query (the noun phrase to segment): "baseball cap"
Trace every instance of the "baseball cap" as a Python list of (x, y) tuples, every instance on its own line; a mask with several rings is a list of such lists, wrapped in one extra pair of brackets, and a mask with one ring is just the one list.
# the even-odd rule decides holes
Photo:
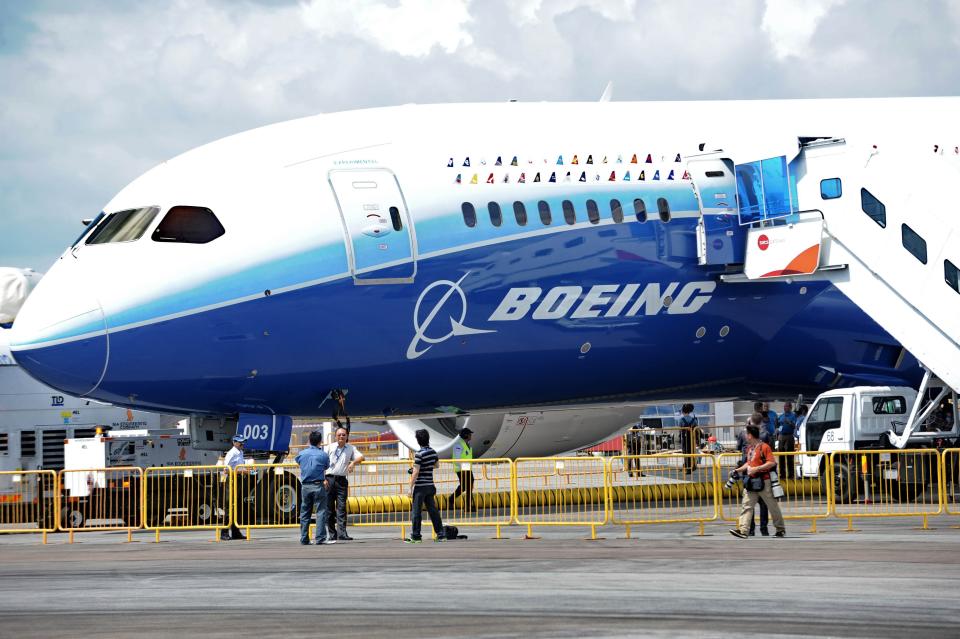
[(467, 427), (464, 427), (459, 433), (461, 437), (465, 435), (472, 435), (473, 431)]
[(234, 435), (232, 439), (233, 442), (239, 442), (241, 443), (246, 441), (246, 437), (245, 437), (241, 435)]

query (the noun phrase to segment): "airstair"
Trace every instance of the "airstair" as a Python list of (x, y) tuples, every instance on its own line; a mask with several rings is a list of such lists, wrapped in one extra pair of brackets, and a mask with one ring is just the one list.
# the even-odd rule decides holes
[[(892, 444), (903, 448), (914, 431), (937, 409), (944, 398), (952, 395), (955, 421), (960, 378), (960, 209), (955, 195), (960, 184), (960, 165), (934, 153), (911, 156), (872, 146), (861, 148), (834, 137), (830, 139), (801, 140), (800, 151), (784, 173), (786, 188), (778, 189), (791, 203), (780, 207), (789, 212), (753, 223), (747, 233), (743, 275), (732, 276), (750, 280), (777, 278), (820, 279), (830, 281), (920, 361), (926, 373), (910, 418), (900, 433), (887, 433)], [(736, 167), (741, 217), (751, 200), (764, 207), (764, 197), (743, 197), (749, 177), (740, 164)], [(763, 173), (758, 179), (759, 193), (764, 193)]]

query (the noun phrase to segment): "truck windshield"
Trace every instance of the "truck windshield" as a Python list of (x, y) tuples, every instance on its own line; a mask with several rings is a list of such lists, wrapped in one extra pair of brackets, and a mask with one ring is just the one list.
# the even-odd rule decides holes
[(825, 431), (840, 427), (844, 397), (829, 397), (821, 400), (816, 403), (805, 423), (806, 447), (808, 451), (818, 450)]

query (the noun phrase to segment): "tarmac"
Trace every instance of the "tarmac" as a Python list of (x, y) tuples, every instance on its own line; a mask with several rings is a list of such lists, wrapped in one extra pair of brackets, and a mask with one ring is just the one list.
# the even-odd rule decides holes
[(735, 539), (722, 524), (707, 524), (705, 536), (697, 536), (697, 525), (634, 526), (629, 540), (621, 527), (600, 528), (602, 539), (589, 542), (585, 528), (535, 528), (540, 539), (524, 540), (524, 527), (504, 528), (506, 539), (492, 540), (492, 529), (464, 529), (468, 540), (410, 545), (400, 542), (398, 529), (351, 527), (355, 541), (326, 546), (299, 546), (295, 530), (254, 530), (251, 541), (214, 542), (211, 531), (168, 532), (155, 544), (152, 533), (138, 532), (128, 544), (125, 532), (79, 532), (71, 546), (64, 534), (51, 535), (44, 546), (37, 535), (0, 535), (0, 637), (165, 637), (172, 636), (241, 637), (290, 635), (350, 637), (719, 637), (742, 636), (785, 637), (955, 637), (960, 636), (960, 528), (960, 518), (937, 518), (926, 532), (910, 519), (855, 522), (858, 532), (845, 532), (846, 521), (822, 521), (812, 535), (804, 522), (788, 522), (788, 538)]

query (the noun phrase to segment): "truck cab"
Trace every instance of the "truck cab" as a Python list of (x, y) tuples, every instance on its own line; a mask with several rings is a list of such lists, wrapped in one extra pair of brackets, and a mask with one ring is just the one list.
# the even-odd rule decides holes
[[(894, 386), (867, 387), (863, 386), (831, 390), (817, 397), (799, 431), (801, 451), (809, 454), (799, 456), (802, 477), (826, 479), (826, 465), (833, 451), (891, 450), (890, 431), (898, 435), (903, 433), (917, 398), (917, 392), (908, 387)], [(849, 478), (859, 470), (862, 475), (896, 480), (902, 483), (915, 483), (913, 475), (907, 473), (907, 464), (900, 470), (895, 469), (896, 460), (888, 454), (866, 456), (858, 461), (856, 456), (835, 455), (833, 477), (845, 487), (836, 494), (850, 495), (850, 486), (856, 482)], [(950, 402), (946, 402), (938, 410), (932, 411), (916, 430), (911, 431), (906, 449), (942, 448), (960, 435), (956, 419), (957, 407)], [(890, 465), (891, 468), (860, 468), (868, 462), (872, 464)]]

